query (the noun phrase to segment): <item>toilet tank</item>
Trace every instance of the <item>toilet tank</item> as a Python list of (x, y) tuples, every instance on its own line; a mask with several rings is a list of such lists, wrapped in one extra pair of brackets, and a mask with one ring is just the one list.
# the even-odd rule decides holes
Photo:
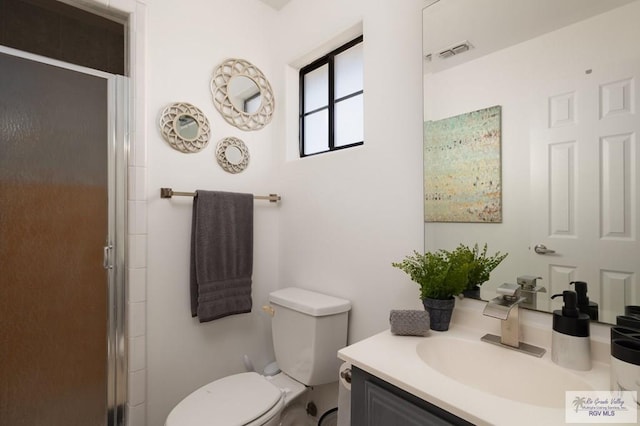
[(272, 292), (268, 298), (274, 310), (272, 321), (272, 334), (276, 360), (280, 369), (294, 379), (308, 386), (315, 386), (337, 381), (340, 362), (337, 357), (337, 351), (345, 346), (347, 342), (348, 312), (352, 304), (347, 300), (299, 288), (291, 287)]

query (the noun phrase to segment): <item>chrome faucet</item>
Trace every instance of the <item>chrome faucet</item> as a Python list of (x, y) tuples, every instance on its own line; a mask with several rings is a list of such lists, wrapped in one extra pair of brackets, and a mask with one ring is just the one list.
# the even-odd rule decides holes
[(517, 284), (505, 283), (500, 286), (496, 290), (499, 295), (487, 303), (483, 312), (484, 315), (499, 319), (501, 320), (501, 336), (497, 336), (492, 334), (486, 334), (480, 340), (490, 343), (512, 349), (532, 355), (540, 357), (545, 353), (545, 349), (539, 348), (520, 341), (519, 304), (527, 300), (526, 298), (521, 295), (522, 287)]
[(526, 299), (519, 304), (523, 307), (536, 310), (538, 309), (537, 305), (538, 293), (546, 293), (547, 291), (545, 287), (537, 285), (536, 281), (543, 278), (536, 276), (523, 275), (517, 277), (517, 283), (520, 287), (520, 295)]
[(502, 320), (501, 321), (501, 332), (500, 343), (514, 347), (518, 347), (520, 342), (519, 329), (519, 313), (518, 304), (527, 300), (519, 294), (520, 287), (516, 284), (504, 283), (496, 291), (501, 295), (488, 302), (482, 314)]

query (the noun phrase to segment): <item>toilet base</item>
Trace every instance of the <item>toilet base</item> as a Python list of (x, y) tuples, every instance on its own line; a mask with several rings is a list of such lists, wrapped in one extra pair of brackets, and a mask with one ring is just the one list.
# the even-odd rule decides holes
[(315, 426), (315, 422), (313, 418), (307, 414), (306, 409), (304, 405), (300, 403), (294, 403), (292, 406), (285, 407), (281, 415), (281, 426)]
[(303, 394), (307, 389), (307, 387), (281, 372), (273, 376), (267, 376), (263, 378), (268, 381), (268, 382), (285, 392), (285, 405), (289, 404), (299, 396)]

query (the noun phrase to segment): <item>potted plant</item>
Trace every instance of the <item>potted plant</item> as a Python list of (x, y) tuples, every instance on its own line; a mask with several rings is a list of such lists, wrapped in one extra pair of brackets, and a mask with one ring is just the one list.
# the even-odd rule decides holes
[(503, 254), (498, 252), (491, 256), (487, 256), (488, 245), (485, 243), (481, 252), (477, 242), (472, 249), (461, 244), (458, 249), (465, 251), (470, 261), (467, 287), (463, 292), (464, 296), (480, 299), (480, 286), (485, 282), (489, 280), (491, 272), (507, 257), (508, 253)]
[(438, 331), (444, 331), (448, 330), (452, 312), (455, 304), (454, 296), (460, 294), (467, 286), (470, 261), (469, 253), (459, 246), (456, 250), (452, 251), (439, 250), (435, 252), (427, 252), (423, 254), (416, 251), (400, 262), (393, 262), (392, 266), (397, 267), (409, 275), (411, 279), (420, 286), (421, 299), (425, 308), (429, 313), (430, 319), (430, 329)]

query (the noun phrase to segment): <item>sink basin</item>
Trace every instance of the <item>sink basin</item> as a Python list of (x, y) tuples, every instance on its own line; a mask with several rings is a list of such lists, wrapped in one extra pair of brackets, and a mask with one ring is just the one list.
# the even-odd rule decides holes
[(565, 408), (565, 391), (594, 390), (591, 386), (580, 378), (578, 374), (558, 366), (550, 361), (547, 357), (542, 359), (483, 342), (442, 336), (426, 339), (415, 348), (421, 360), (434, 370), (464, 385), (510, 400), (544, 407)]

